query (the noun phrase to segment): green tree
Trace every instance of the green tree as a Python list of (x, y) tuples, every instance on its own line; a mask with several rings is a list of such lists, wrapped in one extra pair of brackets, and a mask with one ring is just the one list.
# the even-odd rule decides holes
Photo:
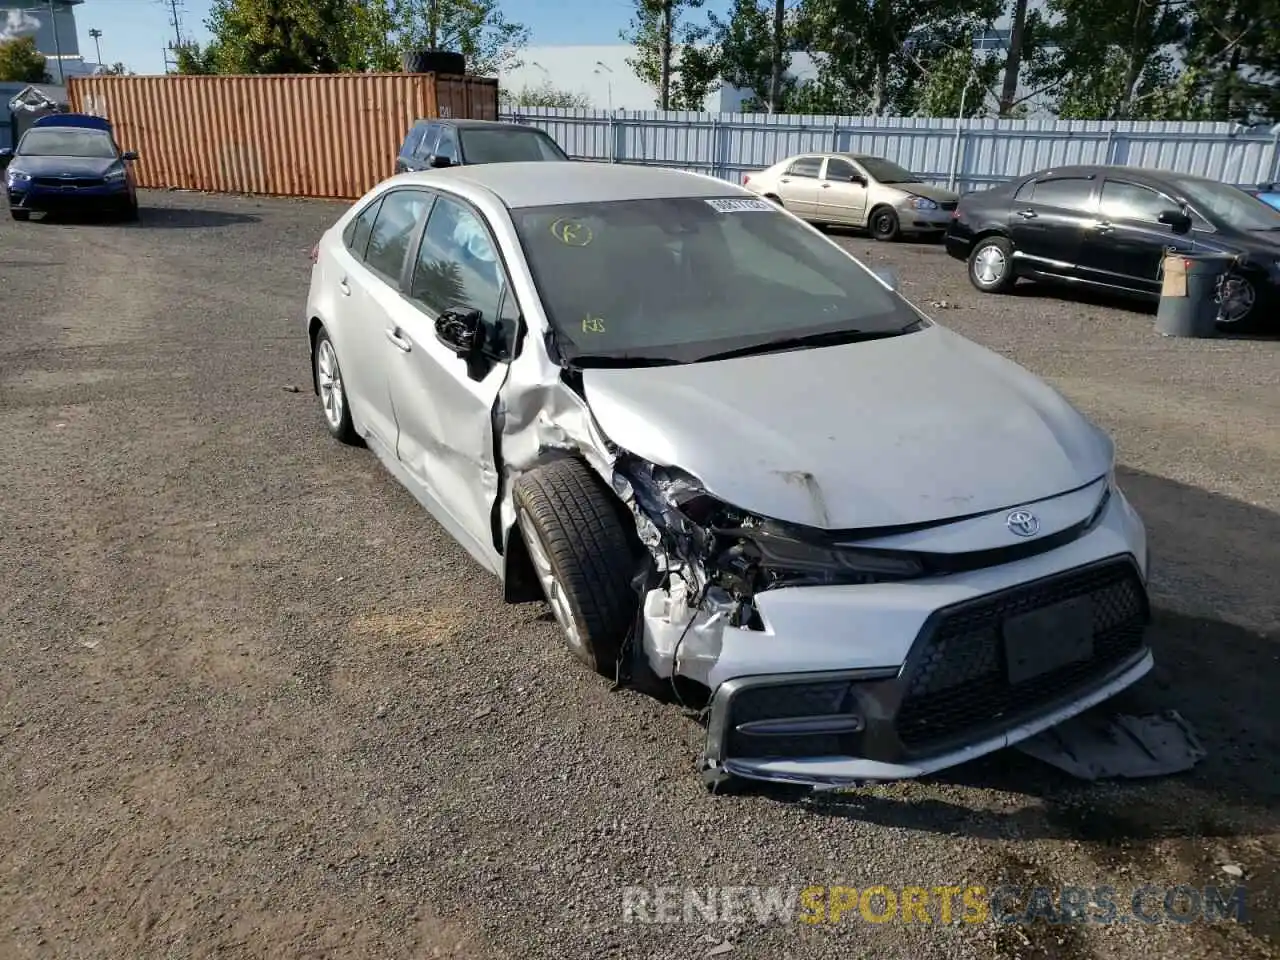
[(102, 75), (121, 76), (130, 76), (135, 75), (133, 71), (129, 70), (123, 62), (117, 62), (109, 66), (105, 67), (101, 70)]
[(637, 76), (657, 91), (656, 106), (662, 110), (699, 110), (708, 94), (716, 89), (719, 72), (718, 50), (705, 44), (711, 33), (710, 25), (690, 23), (685, 15), (702, 7), (704, 0), (635, 0), (635, 11), (629, 29), (620, 33), (621, 38), (637, 47), (636, 56), (627, 61)]
[(739, 89), (752, 91), (753, 96), (744, 102), (744, 110), (753, 111), (761, 108), (774, 113), (782, 110), (795, 87), (794, 81), (786, 75), (791, 65), (791, 32), (784, 0), (734, 0), (726, 20), (712, 14), (708, 17), (719, 52), (721, 78)]
[(1214, 119), (1250, 122), (1273, 122), (1280, 119), (1280, 22), (1280, 0), (1198, 0), (1188, 6), (1188, 25), (1182, 51), (1189, 77), (1183, 86), (1196, 90), (1192, 96)]
[(917, 52), (917, 63), (922, 76), (916, 87), (913, 112), (921, 116), (950, 118), (984, 116), (990, 112), (991, 92), (1002, 69), (1000, 58), (974, 56), (972, 38), (966, 35), (957, 46)]
[(519, 52), (527, 43), (530, 35), (527, 26), (506, 20), (497, 0), (378, 0), (375, 5), (385, 9), (397, 50), (440, 49), (461, 52), (467, 57), (468, 72), (486, 76), (495, 76), (499, 72), (519, 65)]
[(1044, 45), (1032, 54), (1030, 75), (1033, 85), (1045, 87), (1056, 99), (1058, 116), (1065, 118), (1092, 119), (1146, 119), (1167, 107), (1167, 93), (1179, 76), (1173, 60), (1174, 47), (1185, 34), (1184, 0), (1047, 0), (1045, 8), (1049, 18)]
[(39, 53), (33, 38), (28, 36), (0, 42), (0, 81), (34, 83), (49, 82), (49, 77), (46, 70), (46, 58)]
[(818, 82), (808, 85), (806, 99), (820, 92), (823, 99), (835, 99), (847, 112), (876, 115), (912, 113), (920, 99), (919, 84), (927, 77), (931, 61), (970, 42), (965, 39), (988, 27), (1003, 9), (1001, 0), (802, 0), (797, 21), (797, 34), (810, 50), (821, 55)]
[(584, 109), (592, 107), (592, 100), (586, 95), (556, 88), (548, 81), (536, 87), (525, 87), (514, 93), (504, 88), (500, 90), (499, 98), (504, 109), (545, 107), (550, 108), (577, 108)]

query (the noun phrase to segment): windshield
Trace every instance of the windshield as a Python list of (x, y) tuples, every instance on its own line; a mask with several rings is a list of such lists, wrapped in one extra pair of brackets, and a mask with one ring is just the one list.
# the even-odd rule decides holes
[(911, 172), (890, 161), (873, 157), (855, 157), (854, 159), (876, 180), (882, 183), (908, 183), (919, 182), (919, 178)]
[(567, 161), (568, 157), (548, 135), (536, 130), (470, 128), (461, 130), (460, 134), (465, 162), (469, 164), (532, 161)]
[(16, 155), (28, 156), (66, 157), (112, 159), (118, 155), (113, 141), (107, 133), (100, 131), (65, 128), (59, 129), (31, 129), (22, 137)]
[(1241, 230), (1280, 230), (1280, 212), (1263, 201), (1234, 186), (1210, 181), (1180, 178), (1173, 180), (1191, 202), (1229, 226)]
[(692, 362), (720, 353), (802, 337), (847, 332), (874, 335), (897, 334), (920, 321), (914, 310), (831, 242), (763, 200), (737, 197), (730, 199), (653, 199), (515, 209), (512, 216), (563, 357), (581, 357)]

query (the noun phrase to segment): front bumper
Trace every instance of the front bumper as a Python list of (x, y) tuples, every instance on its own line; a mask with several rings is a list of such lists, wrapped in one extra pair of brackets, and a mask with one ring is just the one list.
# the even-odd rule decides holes
[[(861, 587), (801, 587), (767, 591), (756, 598), (767, 631), (725, 630), (713, 665), (707, 741), (700, 767), (709, 784), (729, 776), (831, 787), (921, 776), (973, 759), (1030, 737), (1113, 696), (1149, 671), (1153, 662), (1143, 634), (1150, 615), (1146, 587), (1146, 542), (1141, 523), (1117, 488), (1096, 529), (1079, 540), (1037, 556), (1001, 566), (924, 581)], [(1086, 597), (1093, 614), (1089, 655), (1049, 665), (1039, 674), (1010, 677), (1005, 625), (1009, 618)]]
[(58, 212), (70, 210), (124, 209), (133, 202), (133, 193), (127, 181), (87, 186), (58, 187), (41, 185), (31, 181), (15, 181), (8, 184), (8, 202), (11, 208), (36, 212)]
[(918, 209), (908, 206), (899, 207), (897, 211), (902, 230), (910, 232), (933, 233), (945, 231), (951, 223), (951, 207), (941, 207), (932, 210)]

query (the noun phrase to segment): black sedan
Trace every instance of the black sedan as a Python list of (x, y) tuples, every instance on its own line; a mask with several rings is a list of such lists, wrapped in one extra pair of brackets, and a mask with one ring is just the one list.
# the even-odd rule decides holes
[(1158, 298), (1163, 259), (1167, 252), (1229, 253), (1239, 258), (1222, 287), (1221, 322), (1237, 331), (1274, 320), (1280, 299), (1280, 212), (1234, 186), (1194, 176), (1121, 166), (1072, 166), (1040, 171), (987, 191), (965, 195), (954, 213), (944, 242), (951, 256), (967, 261), (970, 280), (981, 292), (1006, 292), (1021, 278), (1059, 280)]

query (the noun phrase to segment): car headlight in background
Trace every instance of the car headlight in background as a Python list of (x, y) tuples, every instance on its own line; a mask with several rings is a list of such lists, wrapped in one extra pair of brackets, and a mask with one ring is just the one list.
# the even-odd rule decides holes
[(31, 179), (30, 175), (18, 170), (11, 169), (7, 171), (7, 177), (10, 183), (23, 183), (27, 182)]
[(104, 178), (107, 183), (116, 183), (124, 181), (126, 177), (126, 172), (123, 168), (119, 168), (108, 171)]
[(934, 210), (938, 209), (938, 204), (934, 201), (928, 198), (917, 196), (910, 196), (907, 200), (907, 205), (918, 210)]

